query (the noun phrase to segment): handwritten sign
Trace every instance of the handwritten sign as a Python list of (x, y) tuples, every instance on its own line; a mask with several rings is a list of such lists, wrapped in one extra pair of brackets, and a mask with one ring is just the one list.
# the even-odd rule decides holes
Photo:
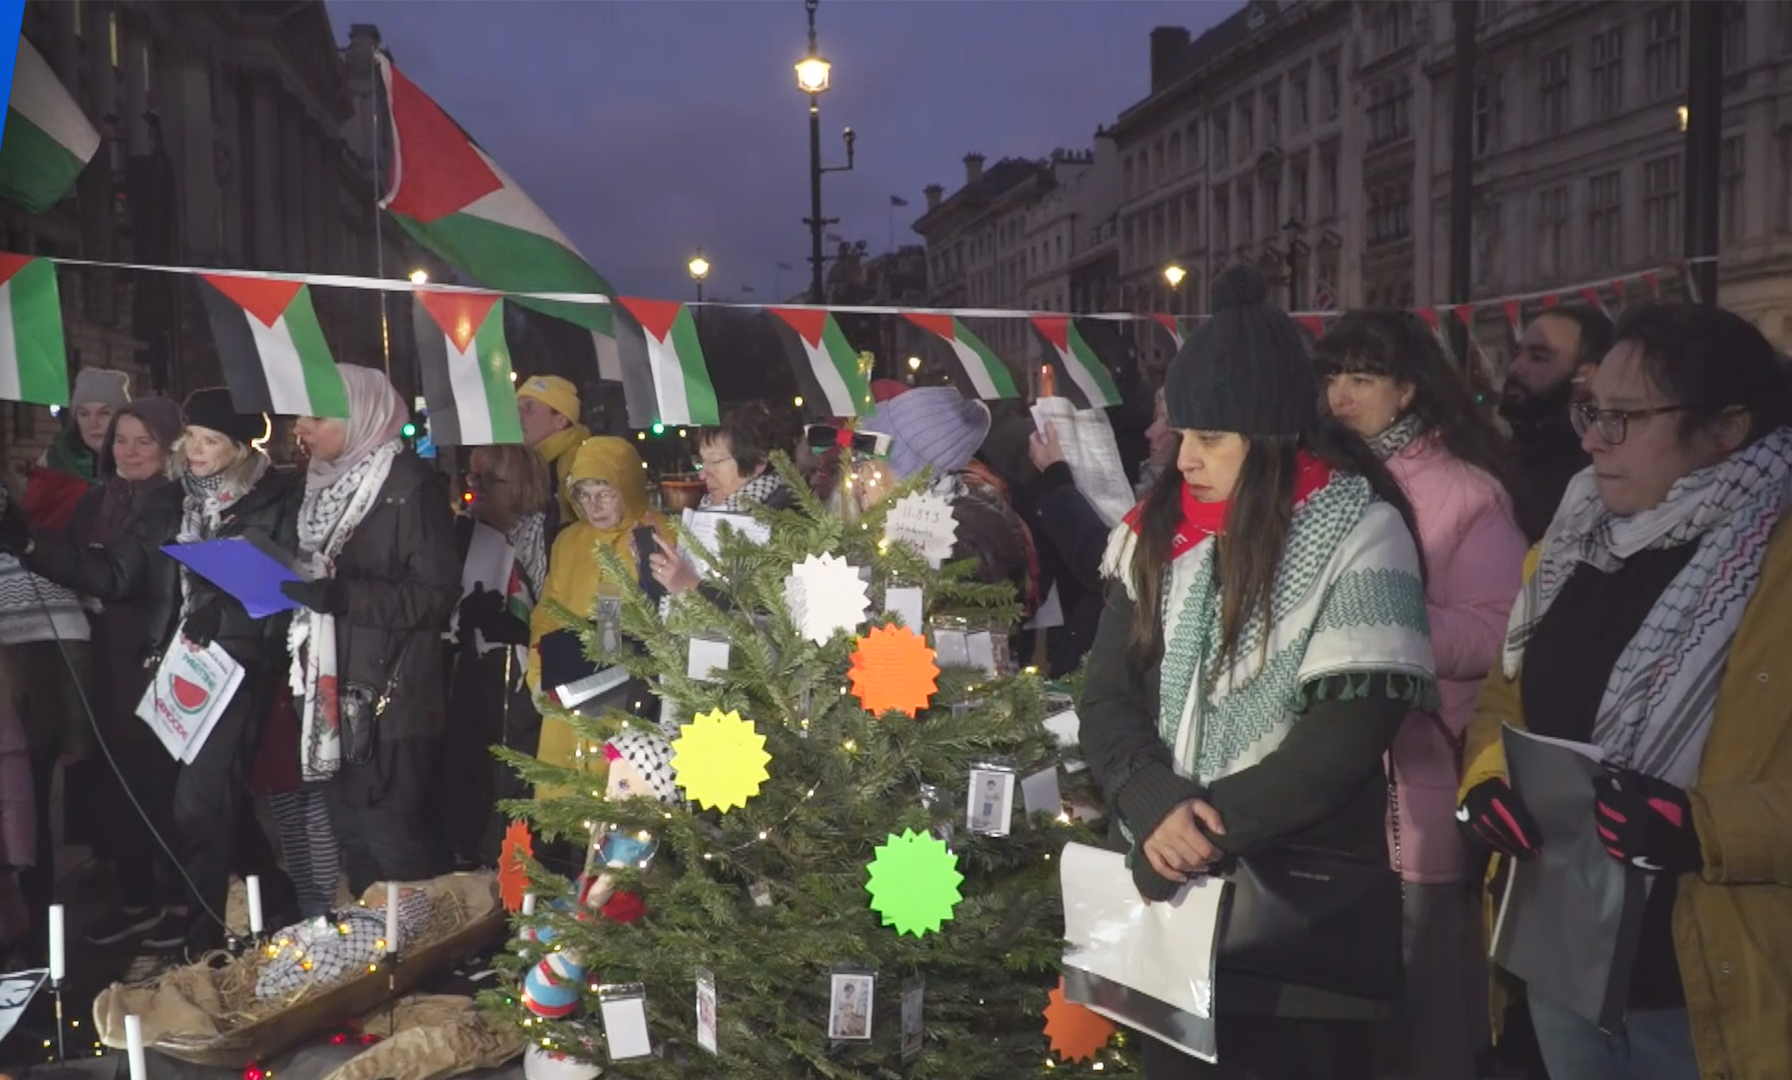
[(907, 545), (925, 557), (932, 567), (937, 568), (951, 556), (956, 540), (957, 522), (947, 501), (936, 494), (922, 492), (905, 496), (892, 507), (885, 520), (884, 539), (887, 543)]

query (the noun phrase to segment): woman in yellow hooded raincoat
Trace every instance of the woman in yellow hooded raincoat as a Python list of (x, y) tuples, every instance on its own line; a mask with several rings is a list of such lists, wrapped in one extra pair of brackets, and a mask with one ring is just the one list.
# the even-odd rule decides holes
[[(579, 512), (579, 519), (565, 526), (553, 543), (543, 595), (532, 614), (528, 682), (535, 694), (551, 692), (552, 687), (542, 687), (543, 656), (547, 654), (549, 669), (556, 667), (555, 659), (580, 649), (575, 631), (553, 613), (551, 601), (589, 620), (598, 618), (600, 600), (621, 597), (626, 586), (612, 577), (597, 555), (599, 546), (609, 547), (628, 569), (637, 566), (632, 534), (634, 529), (648, 525), (665, 534), (663, 520), (649, 508), (645, 468), (631, 443), (609, 435), (585, 439), (575, 454), (565, 482), (570, 499)], [(561, 765), (583, 764), (578, 737), (570, 725), (554, 716), (544, 716), (537, 757), (546, 762)]]

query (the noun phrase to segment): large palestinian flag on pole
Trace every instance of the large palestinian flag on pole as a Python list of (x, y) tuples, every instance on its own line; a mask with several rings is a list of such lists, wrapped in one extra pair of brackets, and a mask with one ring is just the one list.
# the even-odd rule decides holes
[(429, 407), (430, 436), (438, 446), (473, 446), (523, 442), (508, 349), (504, 332), (503, 299), (496, 293), (420, 289), (415, 292), (414, 326), (425, 400)]
[(1057, 382), (1057, 389), (1082, 409), (1115, 406), (1121, 404), (1121, 395), (1106, 365), (1079, 328), (1078, 321), (1064, 315), (1032, 316), (1032, 324), (1049, 349), (1048, 360), (1061, 377)]
[(55, 266), (49, 259), (0, 252), (0, 400), (47, 405), (68, 405), (70, 392), (58, 287)]
[(100, 136), (43, 58), (27, 40), (19, 37), (4, 136), (0, 144), (0, 195), (34, 215), (50, 210), (66, 196), (100, 145)]
[(831, 313), (818, 308), (768, 308), (768, 312), (786, 354), (792, 360), (799, 382), (816, 405), (825, 407), (825, 415), (835, 417), (869, 415), (875, 408), (867, 377), (860, 371), (859, 358)]
[(222, 370), (234, 404), (243, 412), (265, 412), (279, 415), (348, 418), (349, 410), (345, 386), (319, 324), (307, 285), (294, 281), (247, 275), (199, 274), (196, 280), (210, 323)]
[(623, 297), (616, 301), (625, 317), (617, 320), (617, 343), (623, 368), (650, 371), (658, 411), (645, 425), (637, 424), (631, 407), (631, 425), (649, 426), (656, 421), (666, 424), (712, 425), (719, 423), (719, 406), (691, 309), (681, 302)]
[(949, 313), (937, 312), (905, 312), (904, 317), (931, 334), (936, 347), (931, 350), (962, 377), (961, 388), (968, 385), (978, 399), (991, 400), (1019, 397), (1012, 373), (999, 357), (959, 319)]

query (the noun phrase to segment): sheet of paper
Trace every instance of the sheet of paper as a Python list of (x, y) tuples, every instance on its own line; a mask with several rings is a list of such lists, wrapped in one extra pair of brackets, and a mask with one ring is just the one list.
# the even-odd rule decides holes
[(891, 586), (885, 590), (885, 607), (886, 611), (900, 616), (905, 626), (921, 633), (924, 625), (924, 590), (919, 587), (909, 587)]
[(1053, 765), (1029, 775), (1021, 780), (1023, 803), (1027, 814), (1044, 813), (1054, 817), (1063, 812), (1062, 800), (1057, 767)]
[(1035, 402), (1031, 410), (1035, 426), (1042, 429), (1049, 423), (1055, 428), (1067, 463), (1071, 466), (1074, 483), (1110, 527), (1116, 526), (1136, 503), (1134, 494), (1126, 476), (1112, 427), (1104, 410), (1077, 410), (1067, 398), (1045, 397)]
[(462, 574), (462, 596), (470, 595), (478, 587), (502, 593), (507, 589), (514, 560), (514, 549), (504, 534), (484, 523), (474, 523)]
[(1080, 741), (1080, 720), (1075, 710), (1067, 710), (1045, 718), (1044, 724), (1057, 738), (1062, 747), (1076, 747)]
[(602, 1023), (610, 1059), (618, 1061), (648, 1056), (652, 1053), (643, 996), (633, 996), (616, 999), (602, 1000), (600, 1004)]
[(697, 680), (709, 682), (726, 673), (729, 665), (730, 653), (729, 643), (725, 641), (694, 637), (689, 640), (687, 677)]
[(1048, 630), (1062, 627), (1065, 623), (1061, 596), (1058, 586), (1054, 581), (1047, 595), (1034, 617), (1023, 625), (1023, 629), (1032, 630)]
[(191, 764), (244, 678), (243, 668), (215, 641), (204, 650), (191, 648), (178, 636), (169, 646), (138, 705), (136, 714), (150, 726), (169, 753), (178, 761)]
[(1122, 854), (1073, 843), (1066, 845), (1060, 864), (1066, 947), (1063, 957), (1067, 996), (1120, 1023), (1139, 1028), (1210, 1062), (1217, 1060), (1214, 1038), (1215, 955), (1225, 882), (1213, 877), (1198, 877), (1169, 902), (1146, 904), (1139, 896)]
[(697, 548), (683, 551), (685, 559), (701, 573), (711, 574), (710, 560), (719, 550), (721, 526), (725, 523), (747, 540), (757, 545), (763, 545), (770, 541), (771, 528), (746, 513), (711, 510), (688, 510), (683, 511), (682, 522)]

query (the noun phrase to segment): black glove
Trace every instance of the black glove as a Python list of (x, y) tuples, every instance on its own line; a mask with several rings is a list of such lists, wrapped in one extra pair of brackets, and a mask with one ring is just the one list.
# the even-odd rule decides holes
[(511, 613), (506, 604), (504, 594), (477, 585), (461, 602), (458, 620), (463, 641), (476, 629), (488, 643), (514, 645), (528, 644), (530, 629), (528, 624)]
[(323, 579), (315, 581), (304, 581), (296, 580), (281, 582), (280, 590), (284, 596), (319, 614), (334, 616), (344, 614), (348, 606), (346, 592), (335, 579)]
[(1458, 809), (1456, 817), (1459, 827), (1469, 839), (1482, 846), (1516, 859), (1525, 860), (1536, 856), (1542, 844), (1540, 829), (1503, 777), (1482, 782), (1468, 791)]
[(215, 598), (200, 605), (187, 615), (181, 624), (181, 636), (193, 645), (203, 649), (209, 647), (215, 640), (219, 631), (223, 609), (223, 604)]
[(27, 554), (33, 546), (33, 538), (25, 515), (17, 500), (6, 494), (0, 494), (0, 504), (4, 505), (0, 512), (0, 552), (21, 556)]
[(594, 673), (598, 666), (586, 658), (580, 638), (572, 630), (558, 630), (542, 636), (537, 646), (540, 657), (540, 685), (543, 692), (551, 692), (561, 686), (567, 685)]
[(1645, 872), (1675, 874), (1695, 872), (1703, 868), (1702, 848), (1693, 823), (1690, 805), (1685, 791), (1666, 782), (1631, 770), (1613, 768), (1594, 781), (1596, 800), (1594, 815), (1599, 835), (1611, 857)]

